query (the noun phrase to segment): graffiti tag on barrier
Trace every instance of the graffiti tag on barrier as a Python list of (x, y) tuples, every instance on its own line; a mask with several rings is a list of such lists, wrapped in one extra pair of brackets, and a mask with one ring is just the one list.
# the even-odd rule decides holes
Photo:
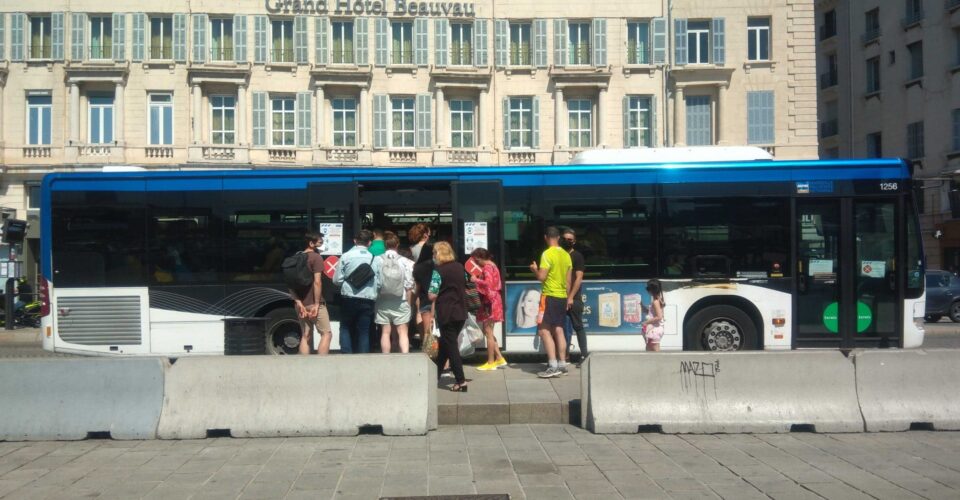
[(710, 362), (694, 361), (681, 361), (680, 371), (682, 388), (684, 392), (695, 391), (699, 397), (704, 398), (711, 392), (715, 398), (717, 395), (717, 377), (720, 372), (720, 368), (719, 359)]

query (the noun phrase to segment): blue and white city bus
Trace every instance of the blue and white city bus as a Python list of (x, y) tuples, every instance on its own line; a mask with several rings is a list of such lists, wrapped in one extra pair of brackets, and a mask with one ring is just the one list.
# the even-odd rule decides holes
[[(331, 270), (360, 227), (377, 227), (404, 236), (413, 223), (427, 222), (437, 239), (451, 241), (464, 261), (473, 246), (489, 247), (502, 269), (506, 320), (498, 332), (508, 352), (537, 351), (531, 305), (539, 296), (539, 286), (527, 267), (544, 250), (543, 231), (549, 224), (574, 228), (587, 266), (582, 292), (590, 351), (639, 350), (644, 346), (639, 325), (650, 302), (644, 282), (655, 277), (663, 281), (666, 294), (664, 350), (778, 350), (813, 347), (919, 347), (923, 341), (924, 265), (910, 170), (905, 162), (894, 159), (775, 161), (764, 155), (724, 161), (725, 149), (597, 153), (565, 166), (506, 166), (458, 168), (334, 168), (289, 170), (131, 171), (50, 174), (44, 178), (42, 194), (42, 275), (44, 348), (51, 351), (88, 354), (181, 356), (224, 352), (224, 318), (267, 317), (266, 343), (270, 353), (295, 353), (300, 333), (278, 267), (284, 256), (300, 249), (306, 228), (326, 232), (326, 262)], [(330, 303), (336, 349), (338, 310)]]

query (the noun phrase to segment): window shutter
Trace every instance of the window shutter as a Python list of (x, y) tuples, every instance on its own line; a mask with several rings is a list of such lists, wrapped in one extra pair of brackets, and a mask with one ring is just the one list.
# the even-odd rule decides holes
[(0, 13), (0, 60), (4, 60), (6, 57), (5, 43), (6, 35), (6, 13)]
[(429, 37), (428, 25), (429, 23), (427, 18), (417, 18), (414, 23), (413, 35), (414, 39), (414, 60), (416, 65), (421, 66), (427, 66), (429, 63)]
[(485, 19), (478, 19), (474, 21), (473, 44), (473, 56), (474, 64), (478, 67), (484, 67), (488, 66), (488, 45), (487, 22)]
[(432, 144), (432, 131), (431, 127), (432, 119), (431, 107), (432, 103), (432, 96), (429, 94), (417, 94), (416, 99), (416, 147), (421, 148), (430, 148)]
[(628, 148), (634, 146), (630, 140), (629, 121), (630, 105), (630, 96), (624, 96), (622, 99), (622, 116), (623, 138), (623, 147)]
[(510, 150), (510, 124), (509, 101), (509, 97), (504, 97), (502, 100), (502, 111), (503, 133), (503, 150)]
[(355, 60), (357, 65), (369, 65), (369, 46), (368, 23), (368, 18), (355, 18), (354, 40)]
[(507, 20), (503, 19), (494, 19), (495, 27), (495, 63), (497, 67), (502, 68), (508, 66), (508, 35), (509, 25)]
[(535, 67), (544, 68), (548, 67), (548, 62), (547, 23), (546, 19), (537, 19), (533, 21), (531, 29), (532, 29), (531, 35), (533, 44), (533, 57), (532, 62)]
[(374, 124), (374, 132), (373, 136), (374, 142), (373, 147), (376, 149), (382, 149), (387, 147), (388, 132), (387, 127), (388, 120), (387, 119), (388, 109), (387, 111), (388, 96), (384, 94), (374, 95), (373, 105)]
[(724, 18), (714, 18), (712, 21), (713, 43), (713, 63), (716, 65), (725, 65), (725, 22)]
[(112, 48), (113, 56), (115, 61), (124, 61), (126, 58), (125, 49), (126, 27), (126, 14), (122, 13), (114, 13), (112, 19)]
[(657, 130), (656, 96), (657, 95), (650, 95), (650, 110), (649, 139), (648, 146), (652, 147), (656, 147), (658, 143)]
[(82, 13), (74, 13), (71, 17), (71, 52), (70, 59), (73, 61), (80, 61), (84, 60), (85, 50), (85, 33), (87, 24), (86, 19), (86, 15)]
[(435, 51), (435, 55), (434, 59), (436, 67), (445, 67), (448, 63), (448, 42), (449, 20), (445, 18), (435, 19), (434, 27), (435, 35), (435, 41), (434, 45)]
[(300, 147), (310, 147), (312, 142), (312, 130), (311, 126), (312, 120), (312, 115), (311, 111), (312, 105), (311, 98), (312, 96), (310, 92), (299, 92), (296, 96), (296, 115), (297, 145)]
[(143, 13), (133, 13), (133, 42), (131, 58), (133, 62), (139, 62), (145, 59), (145, 33), (146, 15)]
[(657, 65), (661, 65), (666, 64), (667, 60), (666, 54), (667, 52), (667, 23), (665, 18), (660, 17), (652, 20), (653, 41), (652, 64)]
[(688, 60), (687, 33), (687, 19), (675, 19), (674, 23), (675, 37), (675, 65), (680, 66), (686, 65)]
[(531, 145), (533, 149), (539, 149), (540, 145), (540, 133), (539, 120), (540, 116), (539, 105), (539, 96), (534, 96), (532, 99), (532, 143)]
[(324, 65), (328, 64), (328, 36), (329, 18), (325, 16), (315, 18), (315, 62), (319, 65)]
[(247, 62), (247, 15), (235, 15), (233, 19), (233, 27), (234, 31), (233, 35), (234, 49), (234, 60), (239, 63)]
[(554, 66), (561, 67), (565, 66), (567, 63), (567, 40), (569, 28), (568, 27), (568, 21), (565, 19), (556, 19), (554, 22)]
[(606, 47), (607, 37), (606, 33), (607, 19), (595, 19), (592, 21), (593, 41), (593, 56), (594, 66), (599, 67), (607, 66), (607, 52)]
[(172, 47), (173, 57), (176, 62), (185, 63), (187, 58), (187, 41), (186, 14), (173, 14), (173, 36)]
[(26, 19), (26, 15), (22, 13), (13, 13), (11, 19), (11, 61), (22, 61), (24, 58), (25, 45), (24, 26)]
[(56, 61), (60, 61), (64, 60), (65, 29), (64, 24), (64, 12), (54, 12), (51, 16), (52, 45), (51, 52), (51, 58)]
[(307, 64), (309, 61), (308, 52), (309, 46), (308, 42), (307, 23), (307, 17), (303, 15), (299, 15), (294, 17), (294, 52), (295, 62), (299, 64)]
[(388, 39), (389, 19), (378, 17), (375, 24), (375, 66), (387, 66), (389, 48)]
[(253, 146), (265, 146), (267, 133), (266, 131), (267, 115), (267, 92), (252, 92), (253, 102), (253, 114), (252, 118), (253, 132)]
[(258, 15), (254, 17), (254, 63), (265, 64), (267, 61), (268, 49), (267, 38), (268, 16)]
[(193, 61), (201, 63), (206, 61), (207, 30), (208, 18), (206, 14), (194, 14), (192, 19), (193, 25)]

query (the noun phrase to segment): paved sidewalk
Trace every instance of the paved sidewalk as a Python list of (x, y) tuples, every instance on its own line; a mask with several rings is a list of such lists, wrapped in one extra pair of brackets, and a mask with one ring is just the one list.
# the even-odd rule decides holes
[(934, 432), (835, 435), (811, 434), (765, 435), (663, 435), (657, 434), (597, 436), (571, 425), (448, 426), (423, 437), (364, 436), (345, 438), (212, 439), (185, 441), (100, 441), (21, 443), (0, 443), (0, 498), (149, 498), (154, 499), (355, 498), (373, 499), (383, 496), (502, 493), (523, 499), (705, 498), (846, 499), (960, 499), (960, 433)]

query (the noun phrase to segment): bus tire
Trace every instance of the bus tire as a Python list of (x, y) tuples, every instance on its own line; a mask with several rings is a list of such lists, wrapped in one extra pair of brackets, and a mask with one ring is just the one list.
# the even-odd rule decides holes
[(931, 314), (927, 314), (924, 318), (926, 322), (930, 323), (934, 323), (939, 322), (942, 317), (941, 315)]
[(957, 302), (952, 303), (949, 310), (949, 316), (952, 321), (956, 323), (960, 323), (960, 301), (955, 301)]
[(265, 340), (267, 354), (277, 355), (298, 354), (300, 339), (302, 334), (298, 317), (295, 310), (291, 308), (280, 308), (271, 311), (264, 316), (267, 320)]
[(751, 350), (756, 349), (756, 340), (757, 334), (756, 327), (748, 315), (740, 309), (732, 306), (724, 305), (715, 305), (704, 308), (693, 315), (687, 323), (685, 329), (688, 349), (698, 351), (728, 351)]

